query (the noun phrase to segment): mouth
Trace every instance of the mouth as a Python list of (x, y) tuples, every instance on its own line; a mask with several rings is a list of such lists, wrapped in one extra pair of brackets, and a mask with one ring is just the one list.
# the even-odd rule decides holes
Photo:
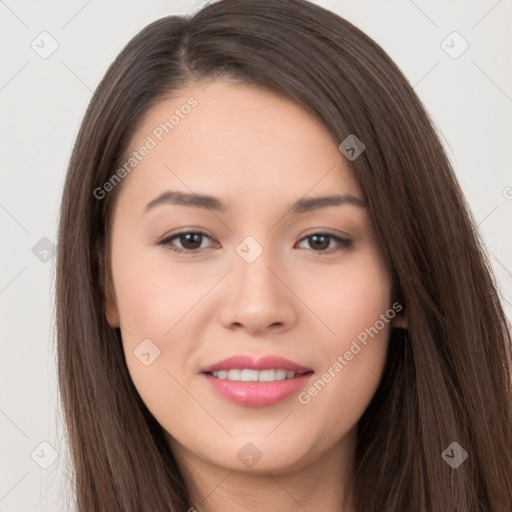
[(200, 372), (216, 395), (240, 406), (253, 407), (262, 407), (276, 404), (297, 393), (309, 382), (314, 371), (295, 362), (276, 355), (268, 355), (261, 357), (243, 354), (239, 354), (224, 359), (201, 369)]
[(242, 369), (238, 369), (220, 370), (204, 373), (211, 376), (216, 379), (237, 382), (276, 382), (293, 379), (312, 373), (312, 370), (308, 371), (300, 372), (291, 371), (279, 368), (275, 369), (257, 370), (244, 368)]
[(212, 391), (220, 398), (238, 406), (251, 407), (267, 407), (277, 404), (295, 396), (309, 383), (314, 371), (309, 371), (300, 373), (278, 369), (274, 369), (258, 371), (250, 369), (232, 369), (201, 373)]

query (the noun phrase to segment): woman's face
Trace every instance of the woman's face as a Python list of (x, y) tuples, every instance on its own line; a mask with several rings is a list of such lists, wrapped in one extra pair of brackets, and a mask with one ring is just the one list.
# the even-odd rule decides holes
[[(109, 325), (120, 326), (128, 369), (142, 400), (166, 432), (174, 452), (185, 460), (237, 471), (283, 471), (302, 467), (337, 453), (350, 454), (355, 442), (356, 424), (376, 391), (382, 373), (390, 330), (398, 321), (391, 303), (390, 276), (381, 253), (362, 191), (337, 142), (316, 119), (291, 101), (261, 89), (217, 79), (208, 86), (194, 84), (150, 110), (131, 141), (130, 154), (136, 151), (137, 164), (124, 179), (114, 212), (111, 245), (111, 269), (114, 297), (106, 302)], [(229, 362), (217, 377), (202, 371), (219, 367), (218, 362), (234, 356), (248, 356), (248, 360)], [(264, 356), (277, 356), (289, 362), (267, 360), (266, 371), (227, 371), (256, 368)], [(311, 201), (328, 196), (338, 196), (338, 200)], [(230, 380), (243, 377), (251, 382)]]

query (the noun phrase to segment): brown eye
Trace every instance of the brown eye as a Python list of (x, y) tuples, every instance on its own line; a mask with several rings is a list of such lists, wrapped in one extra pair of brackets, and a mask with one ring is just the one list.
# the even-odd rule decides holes
[[(209, 235), (199, 231), (188, 231), (177, 233), (162, 240), (158, 244), (176, 252), (187, 253), (194, 253), (200, 250), (209, 247), (202, 244), (208, 239), (213, 240)], [(318, 253), (325, 254), (329, 254), (347, 249), (352, 245), (352, 241), (329, 233), (314, 233), (303, 238), (300, 243), (307, 241), (310, 249)]]
[[(203, 248), (202, 244), (206, 239), (210, 239), (212, 238), (202, 232), (188, 232), (188, 231), (175, 234), (162, 240), (159, 244), (177, 252), (193, 252)], [(176, 240), (180, 245), (176, 245)]]
[(331, 239), (332, 238), (327, 235), (318, 234), (316, 235), (312, 235), (308, 237), (310, 244), (314, 250), (323, 250), (329, 248), (330, 243)]
[(182, 234), (177, 237), (184, 249), (188, 249), (192, 250), (200, 248), (202, 240), (203, 235), (199, 233), (189, 233), (185, 234)]
[[(316, 252), (328, 254), (349, 248), (352, 244), (351, 240), (342, 238), (333, 234), (325, 233), (314, 233), (303, 238), (300, 242), (307, 241), (310, 248)], [(331, 242), (337, 242), (338, 245), (331, 245)]]

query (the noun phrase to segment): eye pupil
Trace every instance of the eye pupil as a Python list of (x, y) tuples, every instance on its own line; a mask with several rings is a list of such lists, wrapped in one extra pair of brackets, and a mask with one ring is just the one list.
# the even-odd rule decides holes
[(308, 238), (314, 242), (311, 244), (314, 249), (325, 249), (329, 247), (329, 236), (323, 235), (312, 235)]
[(187, 233), (180, 236), (182, 245), (185, 249), (189, 249), (193, 250), (199, 248), (201, 245), (202, 239), (202, 235), (199, 233)]
[[(201, 247), (204, 239), (211, 239), (211, 237), (199, 231), (193, 232), (188, 231), (176, 234), (165, 239), (157, 244), (168, 247), (174, 251), (184, 253), (193, 253), (200, 252), (205, 248)], [(352, 246), (352, 241), (348, 239), (344, 239), (334, 235), (326, 233), (314, 233), (316, 234), (306, 235), (301, 241), (301, 243), (307, 242), (310, 248), (315, 252), (326, 254), (347, 250)], [(331, 248), (329, 243), (333, 240), (337, 241), (337, 247)]]

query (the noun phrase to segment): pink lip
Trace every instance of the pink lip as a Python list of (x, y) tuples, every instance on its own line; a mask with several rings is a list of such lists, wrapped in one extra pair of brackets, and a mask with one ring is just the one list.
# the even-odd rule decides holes
[[(201, 370), (205, 378), (214, 391), (223, 397), (239, 405), (257, 407), (273, 405), (296, 393), (305, 386), (314, 372), (310, 369), (278, 356), (265, 356), (257, 360), (251, 356), (237, 355), (223, 360), (208, 366)], [(298, 374), (295, 378), (271, 382), (253, 382), (231, 381), (224, 379), (219, 379), (212, 376), (210, 372), (229, 369), (252, 369), (256, 370), (279, 369), (296, 372)]]
[(278, 356), (269, 355), (261, 357), (257, 359), (251, 356), (245, 355), (236, 355), (219, 361), (201, 369), (201, 373), (210, 373), (214, 371), (236, 369), (251, 369), (256, 370), (279, 369), (283, 369), (287, 371), (293, 371), (297, 373), (303, 373), (312, 371), (311, 369), (297, 364), (291, 361)]
[(302, 389), (313, 374), (313, 372), (297, 376), (294, 378), (271, 382), (252, 382), (232, 381), (215, 378), (210, 374), (204, 374), (204, 375), (212, 389), (225, 398), (240, 405), (246, 406), (259, 407), (267, 406), (275, 404)]

